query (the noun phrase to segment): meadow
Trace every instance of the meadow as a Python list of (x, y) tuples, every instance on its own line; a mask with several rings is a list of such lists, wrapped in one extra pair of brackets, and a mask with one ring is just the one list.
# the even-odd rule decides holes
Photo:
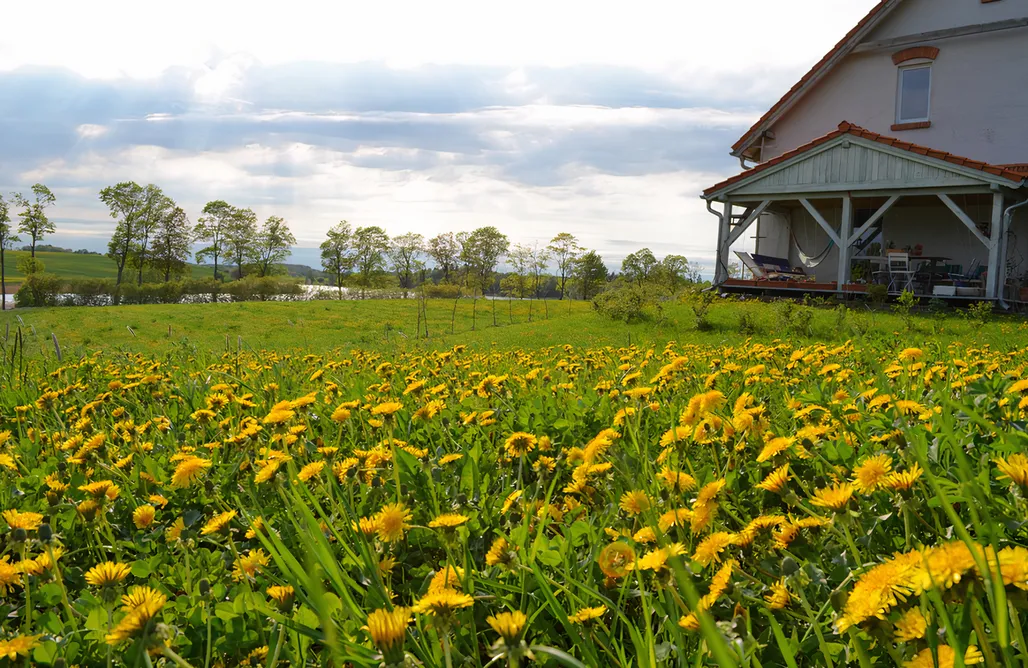
[(415, 300), (22, 309), (0, 316), (0, 505), (3, 509), (0, 561), (0, 661), (37, 665), (638, 666), (1028, 666), (1024, 621), (1028, 612), (1028, 467), (1024, 433), (1028, 403), (1028, 349), (1022, 320), (947, 313), (911, 315), (755, 302), (669, 303), (635, 324), (615, 323), (573, 303), (523, 304), (492, 303), (429, 301), (426, 340)]
[[(37, 252), (36, 257), (43, 262), (47, 272), (55, 274), (65, 279), (108, 278), (113, 279), (117, 277), (117, 264), (107, 256), (61, 252)], [(4, 259), (5, 278), (9, 285), (19, 283), (26, 278), (18, 268), (18, 262), (30, 256), (29, 251), (6, 251)], [(213, 276), (213, 268), (189, 264), (189, 275), (193, 278), (205, 278)], [(126, 271), (130, 276), (134, 275), (128, 267)]]

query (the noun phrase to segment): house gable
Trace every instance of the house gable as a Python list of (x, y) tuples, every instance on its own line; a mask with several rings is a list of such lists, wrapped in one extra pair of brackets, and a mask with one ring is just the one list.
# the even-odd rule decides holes
[(863, 191), (908, 190), (929, 188), (979, 187), (985, 189), (994, 186), (1019, 187), (1025, 180), (1023, 175), (1014, 170), (987, 164), (880, 135), (843, 121), (836, 130), (788, 153), (707, 189), (704, 193), (705, 199), (760, 199), (764, 196), (778, 198), (784, 195)]
[(1001, 21), (1007, 21), (1028, 16), (1028, 0), (1002, 0), (991, 2), (976, 0), (904, 0), (890, 15), (887, 20), (880, 22), (861, 42), (874, 43), (886, 40), (891, 40), (966, 26), (979, 26)]
[[(1028, 36), (1028, 0), (1002, 0), (984, 3), (979, 0), (898, 0), (880, 2), (836, 47), (820, 61), (732, 147), (732, 154), (763, 162), (829, 130), (840, 117), (848, 117), (879, 132), (926, 129), (931, 125), (900, 127), (895, 115), (897, 64), (892, 57), (903, 54), (902, 64), (918, 62), (907, 57), (918, 49), (940, 59), (940, 75), (947, 85), (939, 88), (943, 104), (937, 106), (948, 116), (950, 128), (916, 140), (996, 162), (1025, 162), (1028, 147), (1020, 154), (1011, 149), (1012, 129), (1024, 112), (1024, 74), (1028, 65), (1028, 50), (1022, 47)], [(985, 155), (976, 151), (976, 142), (998, 144)], [(943, 132), (952, 133), (954, 144), (948, 144)], [(1006, 146), (1007, 157), (999, 146)]]

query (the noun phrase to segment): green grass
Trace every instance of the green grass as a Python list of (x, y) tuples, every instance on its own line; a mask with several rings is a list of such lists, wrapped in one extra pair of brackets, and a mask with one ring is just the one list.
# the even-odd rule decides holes
[(1021, 318), (996, 317), (984, 325), (969, 320), (958, 312), (913, 317), (909, 324), (897, 314), (854, 308), (842, 314), (835, 309), (717, 300), (708, 314), (709, 328), (699, 331), (690, 303), (665, 304), (662, 316), (650, 314), (646, 320), (629, 325), (605, 319), (584, 302), (534, 302), (529, 323), (529, 302), (497, 303), (494, 327), (491, 301), (463, 299), (458, 302), (455, 315), (453, 300), (428, 300), (428, 339), (417, 338), (417, 301), (389, 300), (248, 303), (23, 309), (0, 315), (0, 336), (21, 326), (25, 334), (36, 341), (34, 350), (52, 349), (51, 333), (56, 335), (65, 354), (112, 348), (158, 354), (183, 345), (201, 350), (222, 350), (240, 345), (249, 349), (324, 351), (356, 347), (383, 350), (451, 347), (458, 344), (497, 349), (528, 349), (569, 344), (579, 346), (662, 345), (670, 340), (737, 345), (749, 339), (767, 342), (777, 339), (834, 342), (863, 339), (891, 345), (922, 345), (944, 348), (952, 343), (970, 346), (987, 344), (1005, 350), (1023, 340), (1028, 327)]
[[(117, 274), (117, 267), (114, 261), (106, 256), (56, 252), (37, 252), (36, 257), (44, 263), (46, 271), (67, 279), (94, 278), (115, 278)], [(30, 255), (28, 251), (6, 251), (4, 265), (6, 280), (9, 284), (21, 282), (26, 277), (17, 268), (19, 260)], [(190, 264), (189, 266), (192, 278), (201, 278), (213, 276), (212, 268)], [(126, 268), (126, 273), (132, 275), (132, 269)]]

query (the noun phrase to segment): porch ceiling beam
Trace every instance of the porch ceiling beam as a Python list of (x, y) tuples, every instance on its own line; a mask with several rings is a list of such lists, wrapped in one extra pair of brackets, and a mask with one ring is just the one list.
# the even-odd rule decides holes
[(885, 215), (900, 198), (900, 195), (893, 195), (860, 227), (851, 235), (848, 241), (848, 246), (853, 245), (865, 233)]
[(802, 205), (814, 219), (824, 230), (836, 245), (841, 247), (843, 245), (838, 234), (828, 222), (823, 217), (819, 211), (812, 205), (810, 201), (805, 198), (798, 199)]
[(716, 201), (730, 201), (739, 206), (747, 207), (766, 199), (774, 201), (796, 201), (802, 198), (813, 200), (824, 199), (837, 200), (847, 192), (858, 198), (881, 197), (887, 198), (898, 193), (903, 197), (926, 195), (930, 196), (942, 193), (951, 195), (960, 194), (992, 194), (993, 191), (987, 183), (977, 186), (949, 186), (910, 188), (885, 188), (863, 189), (856, 185), (848, 184), (833, 190), (820, 191), (802, 191), (788, 192), (782, 188), (774, 192), (750, 193), (743, 195), (734, 195), (728, 194), (718, 197)]
[(728, 244), (729, 247), (737, 241), (746, 230), (768, 207), (772, 203), (771, 200), (764, 200), (749, 213), (732, 231), (729, 237)]
[(947, 195), (940, 192), (937, 196), (972, 233), (977, 237), (980, 242), (988, 248), (991, 247), (990, 239), (981, 232), (974, 221)]

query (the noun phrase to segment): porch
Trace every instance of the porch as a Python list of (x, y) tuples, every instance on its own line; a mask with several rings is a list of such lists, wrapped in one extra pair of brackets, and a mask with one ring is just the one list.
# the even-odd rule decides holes
[[(1022, 301), (1022, 287), (1028, 287), (1028, 216), (1017, 216), (1010, 207), (1028, 196), (1024, 174), (885, 138), (844, 123), (837, 132), (755, 167), (705, 191), (708, 210), (718, 216), (719, 227), (715, 284), (727, 290), (846, 294), (863, 294), (875, 283), (886, 285), (894, 295), (908, 289), (919, 296), (949, 299)], [(733, 277), (731, 263), (749, 268)], [(753, 249), (752, 255), (733, 252), (733, 245), (739, 250)], [(765, 259), (767, 267), (752, 258)]]

